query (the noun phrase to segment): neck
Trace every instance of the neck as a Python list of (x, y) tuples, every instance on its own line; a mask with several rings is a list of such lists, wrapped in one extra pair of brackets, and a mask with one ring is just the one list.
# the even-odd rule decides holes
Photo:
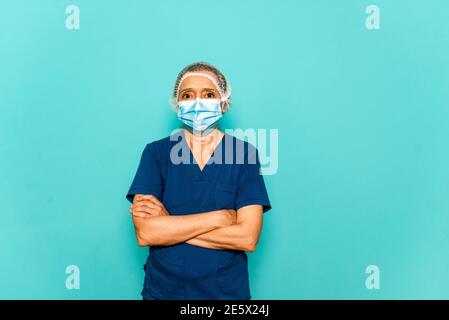
[(185, 135), (188, 140), (195, 144), (200, 144), (202, 145), (211, 143), (217, 139), (217, 137), (219, 137), (221, 132), (215, 127), (205, 133), (203, 133), (197, 134), (193, 132), (186, 128), (184, 128)]

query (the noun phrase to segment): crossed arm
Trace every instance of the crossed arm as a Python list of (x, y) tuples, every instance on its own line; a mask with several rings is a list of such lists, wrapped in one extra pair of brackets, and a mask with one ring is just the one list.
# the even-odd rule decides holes
[(138, 194), (134, 198), (130, 211), (132, 215), (138, 243), (141, 246), (151, 246), (155, 245), (166, 246), (183, 242), (202, 247), (221, 250), (230, 249), (247, 251), (251, 252), (255, 250), (260, 237), (263, 213), (261, 205), (249, 205), (236, 210), (219, 210), (187, 215), (173, 216), (169, 214), (162, 203), (155, 196)]

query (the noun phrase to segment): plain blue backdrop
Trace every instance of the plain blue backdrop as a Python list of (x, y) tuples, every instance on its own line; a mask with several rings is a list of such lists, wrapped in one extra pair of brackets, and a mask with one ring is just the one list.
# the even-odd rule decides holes
[[(222, 121), (222, 128), (278, 129), (278, 169), (275, 175), (264, 176), (273, 208), (265, 217), (263, 231), (257, 250), (249, 255), (251, 289), (254, 299), (336, 299), (449, 298), (449, 100), (449, 33), (447, 1), (375, 1), (380, 9), (380, 30), (368, 30), (365, 26), (367, 1), (252, 1), (174, 1), (97, 1), (9, 0), (0, 4), (0, 298), (49, 299), (139, 299), (147, 250), (137, 246), (125, 196), (145, 144), (168, 135), (179, 123), (168, 102), (177, 73), (186, 65), (201, 59), (214, 64), (226, 74), (232, 86), (234, 105)], [(80, 7), (80, 30), (67, 30), (65, 9), (71, 3)], [(365, 268), (371, 264), (380, 268), (380, 290), (367, 290)], [(67, 265), (80, 267), (80, 290), (68, 290), (65, 285)]]

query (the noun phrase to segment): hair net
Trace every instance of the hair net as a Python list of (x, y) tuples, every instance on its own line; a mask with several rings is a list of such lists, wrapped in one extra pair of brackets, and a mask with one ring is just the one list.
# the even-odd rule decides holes
[[(228, 107), (231, 103), (230, 98), (232, 92), (231, 88), (229, 84), (226, 80), (223, 74), (210, 64), (203, 62), (198, 63), (190, 65), (200, 69), (187, 71), (179, 75), (174, 89), (173, 95), (170, 99), (170, 103), (176, 111), (180, 87), (185, 78), (196, 75), (197, 76), (202, 76), (208, 78), (215, 86), (221, 97), (220, 100), (222, 103), (224, 111), (227, 111)], [(209, 69), (203, 69), (200, 67), (209, 67)], [(185, 68), (189, 68), (189, 66)]]

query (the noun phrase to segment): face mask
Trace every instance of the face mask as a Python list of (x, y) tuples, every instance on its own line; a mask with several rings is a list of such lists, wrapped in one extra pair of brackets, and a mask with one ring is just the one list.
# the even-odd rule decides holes
[(187, 100), (178, 102), (178, 109), (177, 113), (178, 119), (182, 121), (186, 125), (196, 131), (202, 132), (207, 130), (213, 127), (222, 116), (221, 104), (219, 99), (204, 99), (198, 98), (195, 100)]

